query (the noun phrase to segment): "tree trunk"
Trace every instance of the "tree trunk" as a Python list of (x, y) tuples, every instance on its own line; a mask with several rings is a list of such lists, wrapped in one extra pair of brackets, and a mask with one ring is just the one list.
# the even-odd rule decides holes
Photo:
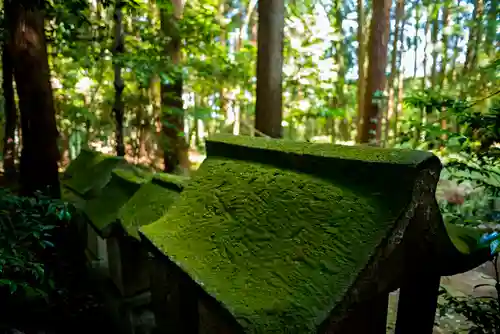
[(50, 73), (44, 28), (43, 3), (24, 0), (9, 2), (9, 53), (13, 62), (14, 74), (19, 100), (23, 138), (23, 146), (20, 165), (21, 193), (25, 195), (31, 195), (38, 190), (54, 198), (60, 198), (60, 190), (58, 174), (58, 163), (60, 156), (57, 143), (58, 133), (56, 124), (54, 104), (50, 80)]
[(482, 18), (484, 10), (484, 0), (476, 0), (475, 3), (472, 20), (467, 47), (466, 57), (464, 65), (464, 74), (470, 71), (477, 66), (477, 61), (479, 46), (481, 42), (482, 28)]
[[(227, 97), (227, 90), (225, 86), (223, 80), (220, 83), (219, 99), (220, 103), (220, 112), (224, 115), (225, 119), (224, 126), (228, 125), (230, 124), (231, 114)], [(226, 54), (227, 52), (227, 32), (226, 27), (224, 22), (226, 10), (226, 0), (221, 0), (219, 6), (219, 20), (221, 27), (220, 38), (220, 42), (223, 49)]]
[(484, 45), (485, 47), (485, 53), (489, 58), (494, 58), (496, 48), (499, 46), (499, 42), (497, 38), (497, 32), (496, 34), (497, 29), (498, 19), (497, 20), (498, 14), (498, 8), (499, 10), (498, 0), (490, 0), (489, 8), (487, 14), (487, 19), (485, 41)]
[(236, 44), (236, 50), (240, 50), (241, 47), (243, 43), (244, 35), (244, 34), (248, 32), (249, 24), (256, 6), (257, 6), (257, 0), (249, 0), (248, 5), (246, 10), (246, 14), (241, 25), (238, 38)]
[[(7, 49), (7, 45), (5, 42), (3, 46), (2, 58), (3, 90), (5, 119), (3, 155), (3, 160), (4, 174), (7, 180), (11, 180), (16, 176), (15, 159), (16, 155), (15, 138), (15, 132), (17, 124), (17, 115), (14, 92), (13, 81), (13, 64)], [(9, 19), (9, 15), (5, 15), (4, 19), (5, 21), (5, 31), (7, 31), (9, 25), (8, 25), (7, 20)], [(9, 0), (4, 0), (4, 8), (8, 9), (7, 1)]]
[(428, 61), (428, 45), (429, 47), (428, 35), (430, 30), (431, 24), (431, 20), (432, 14), (429, 13), (428, 6), (427, 7), (427, 19), (425, 23), (424, 32), (424, 48), (423, 67), (422, 88), (424, 90), (426, 89), (427, 85), (427, 77), (428, 73), (427, 69)]
[(438, 61), (438, 57), (439, 53), (436, 47), (438, 41), (439, 27), (438, 15), (439, 11), (438, 5), (434, 4), (432, 7), (432, 21), (431, 25), (432, 29), (431, 32), (432, 52), (431, 82), (431, 86), (434, 87), (437, 85), (438, 74), (437, 69)]
[(387, 63), (387, 50), (389, 35), (390, 14), (391, 0), (381, 0), (379, 1), (373, 1), (372, 6), (373, 10), (371, 24), (369, 46), (369, 59), (367, 83), (364, 102), (363, 124), (360, 139), (361, 143), (378, 143), (380, 139), (380, 102), (372, 100), (376, 92), (384, 92), (386, 82), (385, 71)]
[(398, 39), (401, 46), (398, 50), (397, 53), (398, 81), (398, 87), (397, 91), (398, 95), (397, 100), (397, 105), (395, 109), (394, 116), (394, 122), (393, 129), (395, 139), (398, 134), (398, 127), (399, 117), (402, 113), (403, 108), (404, 76), (404, 72), (405, 70), (403, 62), (403, 55), (405, 32), (405, 28), (407, 20), (409, 16), (404, 13), (404, 0), (403, 2), (402, 16)]
[(284, 0), (260, 0), (258, 7), (259, 20), (258, 27), (258, 32), (257, 81), (256, 96), (255, 129), (271, 137), (276, 138), (282, 137), (282, 78), (283, 56), (284, 16), (285, 9)]
[[(173, 79), (170, 83), (162, 81), (161, 85), (162, 123), (162, 131), (165, 136), (164, 157), (164, 171), (171, 174), (181, 168), (184, 172), (189, 169), (188, 148), (184, 136), (184, 116), (182, 95), (183, 91), (183, 86), (182, 73), (179, 71), (172, 75)], [(168, 12), (162, 8), (161, 19), (161, 24), (163, 33), (172, 38), (166, 46), (165, 52), (172, 63), (177, 66), (181, 66), (181, 37), (177, 27), (177, 21), (181, 19), (183, 8), (182, 0), (172, 0), (173, 8), (173, 12)]]
[(115, 56), (114, 63), (114, 77), (115, 99), (113, 109), (116, 125), (116, 152), (118, 156), (125, 156), (125, 150), (123, 129), (124, 111), (124, 105), (122, 96), (124, 89), (124, 82), (122, 76), (122, 70), (120, 62), (118, 59), (124, 52), (124, 39), (123, 16), (123, 12), (124, 2), (119, 0), (116, 4), (114, 15), (115, 30), (114, 31), (114, 44), (113, 55)]
[(357, 137), (359, 143), (363, 121), (364, 97), (366, 85), (365, 62), (366, 54), (364, 33), (363, 29), (365, 22), (365, 17), (364, 0), (358, 0), (357, 8), (358, 14), (358, 27), (357, 31), (358, 47), (357, 53), (358, 59), (358, 84), (357, 82), (358, 89), (357, 94), (358, 104), (357, 127), (358, 134)]
[(395, 26), (394, 33), (392, 50), (391, 55), (391, 69), (388, 84), (389, 96), (388, 105), (385, 122), (385, 141), (387, 142), (389, 137), (390, 121), (393, 116), (395, 108), (395, 82), (399, 72), (397, 67), (398, 63), (397, 60), (399, 52), (398, 51), (398, 42), (400, 39), (400, 31), (403, 27), (400, 28), (400, 24), (403, 18), (404, 12), (404, 0), (397, 0), (396, 7)]
[[(439, 87), (443, 87), (445, 82), (447, 70), (447, 66), (449, 61), (448, 52), (449, 47), (448, 45), (449, 41), (449, 37), (447, 33), (446, 29), (443, 29), (442, 38), (443, 49), (441, 66), (439, 80)], [(447, 0), (443, 6), (443, 24), (444, 28), (451, 27), (450, 12), (450, 4)]]
[[(349, 141), (349, 124), (347, 114), (344, 90), (346, 71), (345, 67), (346, 45), (344, 39), (344, 34), (342, 26), (343, 20), (342, 7), (343, 1), (339, 0), (336, 0), (334, 8), (335, 12), (335, 27), (340, 37), (335, 46), (336, 50), (335, 56), (338, 67), (338, 79), (336, 82), (336, 92), (337, 96), (336, 103), (336, 107), (344, 110), (344, 117), (339, 120), (339, 130), (343, 141)], [(332, 125), (334, 126), (335, 120)]]
[[(454, 83), (457, 78), (457, 70), (456, 63), (461, 50), (459, 49), (460, 35), (461, 32), (454, 29), (451, 38), (453, 42), (452, 48), (453, 52), (450, 60), (450, 64), (448, 72), (448, 76), (447, 80)], [(454, 10), (453, 12), (451, 26), (458, 25), (461, 19), (459, 11)]]
[(418, 32), (420, 29), (421, 9), (420, 4), (416, 4), (415, 25), (415, 33), (414, 40), (415, 56), (414, 60), (413, 79), (415, 80), (417, 76), (418, 64), (418, 49), (419, 41)]

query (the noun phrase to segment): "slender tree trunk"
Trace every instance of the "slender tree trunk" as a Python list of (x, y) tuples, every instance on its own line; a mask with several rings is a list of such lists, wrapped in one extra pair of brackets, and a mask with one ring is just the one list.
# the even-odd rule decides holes
[(432, 56), (431, 79), (431, 86), (434, 87), (437, 85), (438, 73), (437, 69), (438, 61), (438, 57), (439, 53), (437, 49), (438, 36), (439, 32), (439, 23), (438, 18), (439, 8), (435, 3), (432, 7), (431, 37), (432, 47)]
[(249, 24), (255, 9), (257, 5), (257, 0), (249, 0), (246, 12), (246, 14), (241, 25), (238, 38), (236, 44), (236, 50), (240, 50), (243, 43), (244, 35), (248, 32)]
[[(431, 24), (431, 19), (432, 15), (427, 9), (428, 15), (424, 29), (424, 49), (423, 68), (422, 89), (426, 90), (427, 84), (427, 79), (428, 73), (427, 69), (428, 61), (428, 45), (429, 47), (428, 35), (430, 30)], [(428, 5), (427, 8), (428, 9)]]
[(116, 2), (114, 16), (115, 29), (114, 34), (114, 46), (113, 53), (115, 57), (114, 62), (114, 75), (115, 99), (113, 109), (116, 125), (116, 152), (118, 156), (125, 156), (125, 150), (123, 129), (124, 113), (124, 105), (122, 96), (124, 89), (124, 82), (122, 76), (122, 68), (118, 58), (124, 53), (124, 39), (123, 16), (123, 12), (124, 2), (120, 0)]
[[(16, 174), (15, 161), (16, 154), (15, 139), (15, 132), (17, 124), (17, 115), (14, 92), (13, 81), (13, 65), (7, 47), (7, 43), (3, 44), (2, 60), (3, 90), (4, 104), (5, 118), (3, 156), (3, 162), (4, 174), (7, 180), (11, 180), (15, 178)], [(9, 24), (6, 22), (10, 19), (9, 15), (5, 15), (5, 31), (8, 31)], [(8, 0), (4, 0), (4, 8), (8, 9), (9, 7), (7, 3)]]
[[(447, 66), (449, 61), (448, 52), (449, 46), (448, 48), (449, 38), (447, 31), (443, 28), (442, 39), (443, 49), (441, 66), (439, 80), (439, 87), (443, 87), (445, 82), (447, 70)], [(443, 27), (447, 28), (451, 26), (450, 17), (450, 7), (449, 9), (450, 4), (446, 1), (443, 7)]]
[(490, 5), (487, 14), (487, 19), (485, 39), (484, 48), (485, 46), (485, 54), (490, 58), (494, 58), (495, 50), (499, 45), (500, 43), (497, 38), (498, 13), (499, 8), (498, 0), (490, 0)]
[(470, 71), (477, 66), (477, 59), (480, 42), (481, 44), (482, 30), (482, 18), (484, 10), (484, 0), (476, 0), (473, 13), (467, 46), (466, 57), (464, 65), (464, 74)]
[[(163, 117), (162, 124), (162, 131), (166, 138), (166, 142), (164, 148), (164, 171), (168, 173), (174, 172), (180, 168), (185, 172), (189, 169), (188, 148), (184, 136), (184, 115), (182, 95), (183, 91), (183, 82), (181, 72), (175, 73), (172, 83), (161, 83), (161, 91), (162, 113)], [(173, 12), (169, 13), (162, 9), (161, 22), (163, 33), (172, 38), (166, 47), (166, 53), (171, 61), (174, 65), (181, 66), (181, 37), (177, 28), (177, 21), (181, 19), (183, 8), (182, 0), (172, 0), (173, 8)]]
[(393, 116), (395, 108), (395, 82), (399, 72), (397, 67), (398, 63), (397, 60), (399, 52), (398, 51), (398, 43), (400, 39), (400, 24), (403, 18), (404, 12), (404, 0), (397, 0), (396, 4), (396, 8), (395, 25), (392, 50), (391, 55), (391, 70), (388, 82), (389, 97), (388, 101), (388, 105), (385, 122), (385, 141), (388, 141), (390, 125), (390, 121)]
[(339, 120), (339, 131), (343, 141), (348, 141), (350, 136), (349, 131), (349, 122), (345, 102), (346, 101), (344, 92), (346, 71), (345, 65), (346, 49), (346, 45), (344, 39), (344, 34), (342, 25), (344, 20), (342, 12), (343, 2), (342, 0), (335, 0), (335, 15), (336, 29), (340, 36), (339, 40), (336, 43), (336, 62), (338, 65), (338, 79), (336, 83), (337, 104), (337, 108), (344, 110), (344, 117)]
[(404, 13), (404, 2), (403, 4), (401, 26), (399, 32), (399, 36), (398, 36), (400, 47), (397, 52), (398, 82), (397, 94), (398, 93), (397, 99), (397, 103), (394, 114), (394, 122), (393, 129), (395, 139), (398, 134), (399, 118), (402, 112), (403, 106), (404, 82), (404, 72), (405, 70), (403, 62), (403, 49), (405, 34), (405, 29), (407, 20), (409, 16)]
[[(223, 80), (220, 83), (219, 99), (220, 103), (220, 109), (221, 113), (225, 116), (224, 126), (230, 124), (231, 112), (228, 101), (227, 96), (227, 90), (225, 86)], [(226, 12), (226, 0), (221, 0), (219, 6), (219, 21), (221, 25), (220, 40), (221, 45), (223, 49), (227, 52), (226, 47), (227, 49), (227, 32), (224, 21)]]
[(259, 131), (271, 137), (276, 138), (282, 137), (282, 78), (283, 56), (284, 18), (285, 9), (284, 0), (260, 0), (258, 8), (259, 17), (258, 30), (257, 82), (256, 103), (256, 111), (255, 128)]
[[(236, 41), (235, 49), (236, 53), (240, 51), (243, 44), (243, 41), (246, 33), (248, 33), (250, 22), (252, 18), (254, 12), (257, 5), (257, 0), (249, 0), (245, 15), (242, 19), (242, 23), (240, 27), (239, 35)], [(237, 102), (238, 101), (234, 101), (233, 106), (234, 119), (233, 126), (233, 135), (239, 135), (241, 126), (241, 124), (245, 122), (244, 116), (245, 112), (245, 108), (242, 108), (241, 101), (238, 107)], [(233, 96), (236, 96), (238, 86), (235, 90)], [(252, 37), (250, 33), (250, 38)]]
[(50, 73), (45, 35), (42, 3), (24, 0), (10, 2), (8, 6), (9, 20), (9, 53), (13, 62), (14, 74), (19, 101), (19, 107), (21, 115), (23, 143), (20, 166), (21, 193), (27, 195), (40, 191), (54, 198), (60, 198), (60, 191), (58, 169), (58, 163), (60, 156), (57, 143), (58, 133), (56, 124), (54, 104), (50, 80)]
[[(457, 69), (456, 64), (460, 51), (461, 51), (458, 46), (460, 41), (460, 33), (454, 29), (453, 34), (450, 36), (453, 41), (453, 47), (452, 45), (453, 54), (450, 60), (450, 64), (448, 72), (448, 78), (447, 78), (449, 82), (454, 82), (457, 78)], [(458, 25), (461, 19), (459, 13), (455, 9), (452, 16), (452, 25)]]
[(420, 29), (421, 10), (421, 6), (420, 4), (416, 4), (416, 12), (415, 21), (416, 19), (415, 28), (414, 43), (415, 53), (414, 64), (413, 75), (413, 79), (415, 80), (417, 76), (418, 64), (418, 51), (419, 41), (418, 32)]
[(372, 6), (373, 10), (371, 24), (369, 46), (369, 60), (367, 84), (364, 101), (365, 101), (362, 130), (360, 138), (360, 143), (367, 143), (378, 144), (380, 139), (380, 129), (381, 103), (372, 99), (377, 92), (384, 92), (386, 83), (385, 73), (387, 62), (387, 50), (389, 35), (390, 14), (391, 0), (381, 0), (379, 1), (373, 1)]
[(357, 53), (358, 59), (358, 81), (357, 85), (358, 89), (357, 94), (358, 104), (357, 127), (357, 140), (359, 143), (363, 121), (364, 99), (366, 85), (365, 62), (366, 54), (364, 32), (365, 17), (364, 0), (358, 0), (357, 6), (358, 16), (358, 27), (357, 31), (358, 47)]

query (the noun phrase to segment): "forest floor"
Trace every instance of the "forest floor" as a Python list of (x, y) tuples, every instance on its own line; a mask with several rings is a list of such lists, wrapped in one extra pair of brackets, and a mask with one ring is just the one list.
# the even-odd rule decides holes
[[(476, 286), (484, 284), (495, 284), (495, 281), (491, 275), (491, 266), (487, 265), (482, 265), (475, 269), (464, 273), (451, 276), (442, 277), (441, 282), (441, 286), (445, 288), (450, 293), (455, 296), (490, 297), (496, 297), (496, 291), (494, 287), (484, 286), (475, 289)], [(434, 334), (464, 334), (469, 333), (469, 325), (465, 318), (457, 314), (450, 313), (443, 317), (435, 319), (439, 325), (434, 327)], [(399, 290), (390, 294), (389, 303), (387, 333), (394, 333), (395, 325), (397, 314), (397, 307)]]

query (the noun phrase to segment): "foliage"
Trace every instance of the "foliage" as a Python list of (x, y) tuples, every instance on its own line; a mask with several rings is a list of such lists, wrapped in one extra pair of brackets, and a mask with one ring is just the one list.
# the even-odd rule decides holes
[[(444, 218), (449, 222), (474, 226), (494, 223), (498, 220), (492, 213), (494, 200), (500, 197), (500, 165), (498, 161), (500, 149), (494, 144), (500, 142), (500, 100), (497, 95), (498, 91), (474, 94), (467, 97), (463, 93), (430, 89), (410, 94), (405, 100), (406, 106), (424, 111), (428, 117), (439, 117), (435, 123), (428, 122), (422, 125), (413, 123), (413, 131), (424, 134), (427, 139), (424, 144), (434, 148), (441, 157), (445, 168), (441, 176), (445, 194), (439, 198)], [(477, 71), (486, 77), (491, 77), (499, 68), (499, 62), (495, 61), (490, 64), (481, 68)], [(453, 122), (457, 124), (456, 128), (442, 127), (443, 122)], [(468, 80), (475, 77), (475, 73), (467, 77)], [(416, 139), (409, 139), (415, 143)], [(493, 86), (490, 90), (497, 89)]]
[(64, 203), (52, 200), (40, 196), (33, 198), (15, 196), (6, 189), (0, 189), (0, 271), (1, 275), (0, 288), (7, 289), (12, 294), (17, 294), (25, 297), (37, 295), (46, 296), (54, 287), (52, 279), (47, 273), (43, 257), (44, 252), (48, 247), (53, 249), (54, 245), (51, 240), (52, 233), (57, 226), (68, 221), (70, 217), (69, 211)]

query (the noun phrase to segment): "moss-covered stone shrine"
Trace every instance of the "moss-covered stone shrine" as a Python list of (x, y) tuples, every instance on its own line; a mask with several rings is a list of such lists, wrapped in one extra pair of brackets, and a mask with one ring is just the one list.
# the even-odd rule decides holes
[(110, 156), (84, 149), (79, 156), (70, 164), (62, 178), (62, 189), (63, 199), (75, 205), (85, 217), (82, 233), (90, 261), (103, 262), (105, 275), (114, 285), (119, 297), (112, 293), (109, 308), (122, 333), (133, 333), (133, 327), (130, 321), (130, 309), (136, 306), (134, 300), (139, 300), (139, 303), (149, 303), (149, 298), (139, 297), (149, 290), (150, 282), (149, 256), (147, 250), (141, 246), (137, 231), (139, 227), (149, 224), (163, 216), (182, 190), (187, 178), (160, 173), (153, 173), (129, 164), (122, 158)]
[[(459, 230), (452, 239), (442, 221), (434, 194), (441, 167), (439, 159), (428, 152), (383, 149), (370, 147), (350, 147), (220, 135), (207, 140), (208, 157), (169, 211), (155, 222), (140, 228), (141, 235), (156, 253), (155, 275), (157, 280), (168, 280), (168, 284), (157, 284), (152, 296), (157, 296), (155, 313), (160, 332), (191, 333), (385, 333), (388, 293), (401, 287), (397, 333), (432, 333), (440, 276), (467, 270), (487, 259), (488, 250), (457, 248), (454, 244), (464, 240)], [(163, 263), (164, 271), (160, 272), (158, 263)]]

